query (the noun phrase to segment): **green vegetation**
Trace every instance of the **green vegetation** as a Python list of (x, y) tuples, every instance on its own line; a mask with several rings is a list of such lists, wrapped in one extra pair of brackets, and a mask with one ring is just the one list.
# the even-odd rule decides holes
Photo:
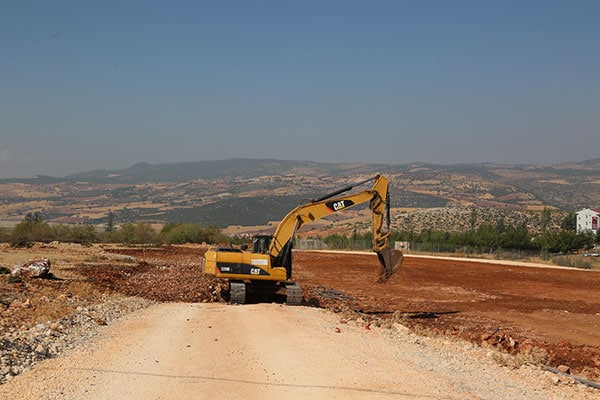
[(228, 242), (228, 238), (216, 227), (204, 227), (199, 224), (180, 224), (174, 223), (165, 225), (159, 233), (152, 225), (144, 222), (124, 223), (117, 228), (111, 219), (107, 224), (106, 229), (102, 232), (97, 232), (95, 226), (86, 224), (70, 225), (59, 224), (51, 225), (44, 221), (40, 213), (30, 213), (11, 231), (4, 229), (0, 231), (0, 241), (8, 242), (17, 247), (29, 246), (35, 242), (43, 242), (48, 243), (54, 241), (68, 242), (86, 244), (101, 242), (110, 243), (139, 244), (146, 244), (159, 245), (163, 244), (206, 243)]
[(216, 227), (211, 227), (205, 228), (198, 224), (180, 224), (172, 223), (164, 226), (161, 232), (161, 236), (164, 242), (168, 244), (199, 243), (208, 243), (227, 242), (228, 238)]
[(170, 223), (179, 222), (197, 223), (206, 226), (218, 226), (222, 228), (231, 225), (242, 225), (246, 226), (263, 225), (270, 221), (281, 220), (287, 213), (298, 205), (304, 203), (308, 200), (302, 196), (263, 196), (261, 197), (235, 197), (223, 199), (217, 202), (196, 207), (181, 209), (170, 211), (160, 216), (160, 219), (164, 220)]
[(373, 238), (372, 232), (369, 231), (361, 234), (355, 231), (352, 235), (346, 236), (338, 234), (332, 234), (327, 236), (321, 239), (328, 245), (329, 249), (348, 249), (367, 250), (372, 248), (372, 244)]
[[(503, 258), (519, 258), (529, 255), (540, 256), (547, 259), (552, 255), (557, 264), (581, 268), (592, 268), (590, 261), (573, 255), (592, 248), (600, 242), (599, 236), (589, 232), (580, 234), (575, 232), (572, 212), (563, 219), (560, 229), (551, 229), (545, 224), (545, 229), (535, 235), (524, 226), (507, 225), (502, 218), (494, 224), (482, 224), (475, 228), (478, 215), (474, 210), (469, 217), (471, 229), (465, 232), (450, 232), (439, 230), (427, 229), (417, 233), (413, 231), (392, 231), (390, 237), (391, 241), (410, 242), (411, 250), (431, 252), (443, 252), (471, 254), (487, 254)], [(168, 223), (159, 232), (151, 224), (141, 221), (116, 225), (112, 215), (107, 222), (104, 230), (99, 233), (94, 225), (81, 224), (77, 225), (51, 225), (44, 221), (41, 214), (36, 212), (27, 214), (24, 219), (11, 230), (4, 228), (0, 229), (0, 241), (10, 243), (14, 246), (29, 246), (35, 242), (49, 242), (56, 241), (86, 244), (103, 242), (103, 243), (146, 244), (154, 245), (194, 243), (221, 243), (242, 244), (247, 238), (231, 238), (223, 234), (217, 226), (205, 226), (195, 223)], [(319, 239), (324, 241), (330, 249), (354, 249), (369, 250), (372, 245), (372, 232), (360, 233), (356, 231), (349, 235), (332, 234)], [(546, 209), (543, 213), (545, 223), (550, 219), (550, 212)]]
[(512, 249), (537, 251), (547, 254), (554, 254), (559, 253), (566, 254), (593, 247), (595, 235), (588, 233), (578, 234), (573, 230), (545, 231), (537, 236), (532, 236), (525, 227), (503, 227), (500, 223), (496, 226), (488, 225), (481, 225), (477, 230), (461, 233), (451, 233), (439, 231), (426, 230), (417, 235), (407, 232), (393, 232), (392, 239), (396, 241), (405, 241), (429, 244), (438, 244), (450, 247), (466, 246), (483, 249)]
[(98, 240), (98, 235), (96, 234), (95, 227), (90, 225), (76, 225), (72, 226), (59, 224), (60, 225), (50, 225), (44, 221), (40, 213), (36, 212), (34, 213), (29, 213), (25, 216), (24, 220), (17, 224), (7, 238), (13, 246), (27, 246), (34, 242), (49, 242), (58, 240), (77, 243), (90, 243)]
[(10, 240), (10, 230), (6, 228), (0, 227), (0, 242), (9, 242)]
[(116, 231), (108, 235), (109, 241), (130, 244), (161, 244), (156, 230), (149, 224), (144, 222), (138, 222), (136, 223), (125, 223)]
[[(411, 250), (440, 253), (485, 254), (492, 255), (498, 258), (517, 259), (532, 256), (549, 259), (551, 254), (558, 265), (587, 269), (591, 268), (592, 263), (580, 256), (574, 255), (584, 250), (591, 249), (598, 238), (592, 233), (586, 233), (578, 234), (570, 228), (570, 224), (565, 224), (566, 229), (551, 231), (547, 230), (537, 235), (532, 235), (525, 227), (505, 226), (504, 221), (500, 220), (495, 225), (485, 224), (466, 232), (450, 232), (428, 229), (417, 234), (409, 231), (392, 231), (390, 237), (391, 241), (410, 242)], [(355, 233), (347, 236), (336, 234), (330, 235), (320, 238), (327, 244), (329, 249), (370, 249), (372, 245), (372, 236), (371, 232), (360, 234)], [(475, 219), (476, 215), (472, 213), (471, 218)]]

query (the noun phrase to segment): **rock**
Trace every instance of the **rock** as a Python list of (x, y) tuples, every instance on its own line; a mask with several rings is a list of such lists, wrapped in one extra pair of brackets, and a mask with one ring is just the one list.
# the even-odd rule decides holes
[[(107, 323), (119, 317), (149, 305), (148, 301), (136, 298), (117, 301), (108, 298), (106, 303), (96, 307), (80, 307), (79, 311), (68, 317), (53, 321), (38, 324), (30, 328), (22, 324), (20, 328), (14, 328), (0, 337), (0, 386), (16, 376), (32, 368), (39, 362), (47, 358), (55, 356), (81, 345), (81, 341), (90, 337), (95, 334), (101, 321)], [(85, 315), (93, 308), (95, 317), (91, 319)], [(23, 306), (21, 302), (17, 302), (19, 307)]]
[(33, 259), (28, 261), (20, 266), (15, 267), (11, 272), (12, 276), (29, 277), (46, 278), (50, 277), (50, 269), (51, 263), (48, 258), (43, 258), (41, 259)]
[(33, 329), (38, 332), (45, 331), (47, 328), (46, 324), (42, 323), (38, 323), (40, 324), (35, 325)]
[(408, 334), (410, 333), (410, 329), (407, 327), (399, 323), (395, 323), (391, 326), (398, 332), (404, 334)]
[(46, 355), (47, 353), (47, 349), (41, 344), (40, 344), (36, 347), (35, 351), (41, 355)]
[(556, 369), (562, 373), (566, 374), (570, 374), (570, 367), (566, 365), (559, 365)]

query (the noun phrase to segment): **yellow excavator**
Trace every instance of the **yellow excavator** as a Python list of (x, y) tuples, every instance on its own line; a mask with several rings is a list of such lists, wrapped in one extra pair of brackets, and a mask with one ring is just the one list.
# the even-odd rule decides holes
[[(284, 286), (287, 290), (287, 305), (299, 305), (302, 301), (302, 290), (292, 279), (292, 249), (295, 232), (304, 225), (329, 215), (369, 201), (372, 217), (373, 251), (377, 253), (380, 265), (378, 281), (384, 284), (402, 263), (403, 255), (399, 250), (389, 249), (390, 221), (389, 181), (382, 174), (376, 176), (338, 190), (299, 206), (288, 213), (277, 226), (274, 235), (257, 235), (252, 240), (252, 250), (244, 245), (239, 248), (227, 247), (215, 247), (206, 251), (203, 261), (203, 269), (205, 273), (229, 280), (229, 303), (242, 304), (246, 302), (246, 291), (276, 292)], [(344, 196), (339, 195), (374, 180), (373, 188)], [(385, 219), (387, 223), (386, 230), (382, 227)]]

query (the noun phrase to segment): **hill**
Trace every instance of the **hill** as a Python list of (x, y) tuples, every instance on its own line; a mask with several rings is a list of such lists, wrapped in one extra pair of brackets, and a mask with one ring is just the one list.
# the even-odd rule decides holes
[[(534, 213), (545, 207), (565, 211), (589, 207), (600, 208), (600, 159), (551, 165), (510, 165), (485, 163), (445, 165), (418, 163), (398, 165), (347, 163), (323, 163), (308, 161), (239, 159), (159, 164), (139, 163), (123, 170), (100, 170), (84, 172), (64, 177), (41, 176), (30, 178), (0, 180), (0, 189), (3, 194), (0, 204), (0, 221), (11, 224), (20, 221), (28, 212), (41, 211), (45, 220), (58, 223), (105, 223), (110, 209), (118, 223), (141, 220), (157, 223), (176, 222), (196, 222), (223, 227), (230, 225), (263, 225), (269, 221), (278, 220), (300, 203), (382, 172), (390, 179), (392, 206), (398, 210), (457, 210), (477, 206), (483, 216), (493, 210), (490, 215)], [(397, 226), (403, 226), (407, 216), (396, 217)], [(409, 221), (422, 220), (415, 217), (411, 214)], [(356, 214), (349, 213), (347, 218), (354, 218)], [(442, 218), (450, 224), (453, 219)]]

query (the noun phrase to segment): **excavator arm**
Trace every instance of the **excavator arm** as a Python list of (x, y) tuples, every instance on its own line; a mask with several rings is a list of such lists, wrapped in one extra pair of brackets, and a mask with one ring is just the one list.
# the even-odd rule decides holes
[[(389, 227), (390, 222), (388, 193), (389, 185), (388, 179), (381, 175), (376, 176), (346, 187), (297, 207), (288, 213), (282, 220), (277, 227), (269, 248), (269, 253), (273, 260), (279, 260), (282, 264), (288, 259), (292, 240), (296, 231), (306, 224), (320, 219), (333, 213), (361, 204), (369, 202), (372, 218), (373, 250), (377, 253), (380, 264), (379, 282), (386, 282), (400, 265), (403, 257), (401, 251), (389, 249), (388, 239), (390, 234)], [(373, 188), (344, 196), (338, 196), (358, 186), (374, 180)], [(383, 225), (386, 219), (387, 225), (385, 231)], [(290, 270), (287, 275), (292, 275)], [(291, 269), (290, 265), (285, 267)]]

